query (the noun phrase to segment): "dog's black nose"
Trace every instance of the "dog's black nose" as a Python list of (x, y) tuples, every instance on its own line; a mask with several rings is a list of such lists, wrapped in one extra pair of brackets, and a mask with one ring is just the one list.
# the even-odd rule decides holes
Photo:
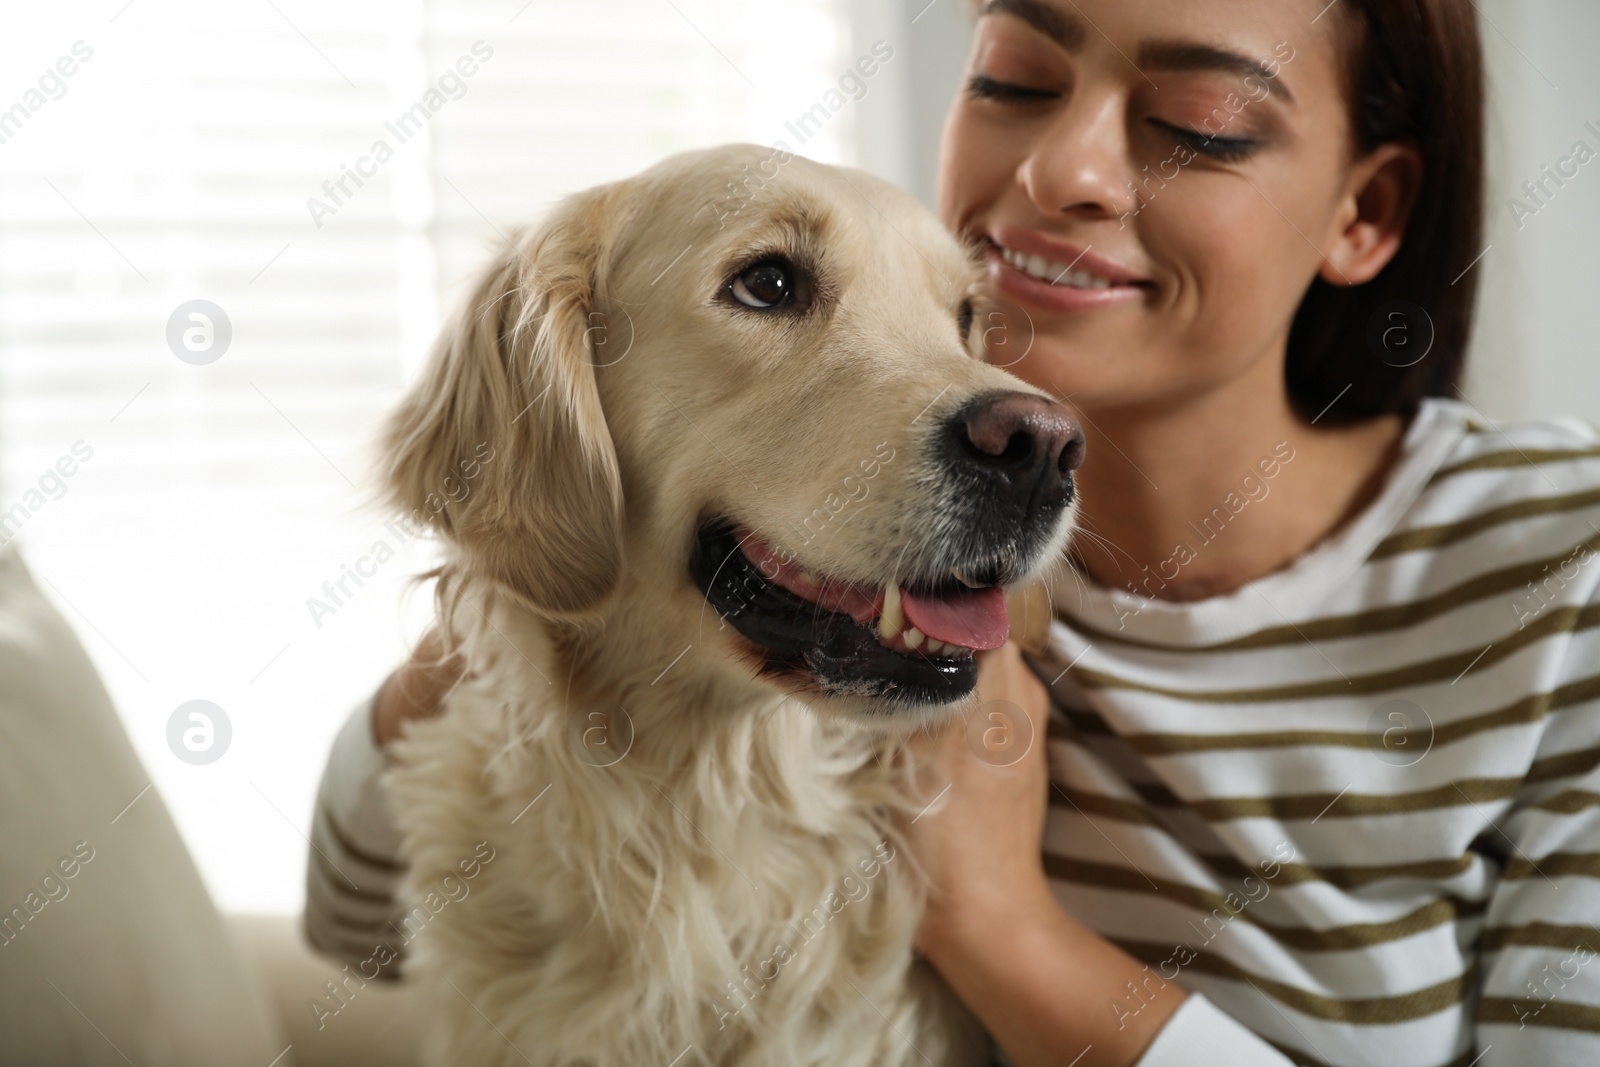
[(1081, 429), (1059, 404), (1035, 395), (1018, 392), (1003, 392), (977, 397), (957, 412), (948, 423), (951, 462), (964, 473), (981, 479), (990, 492), (998, 494), (1026, 514), (1059, 508), (1072, 500), (1072, 473), (1082, 462), (1086, 443)]

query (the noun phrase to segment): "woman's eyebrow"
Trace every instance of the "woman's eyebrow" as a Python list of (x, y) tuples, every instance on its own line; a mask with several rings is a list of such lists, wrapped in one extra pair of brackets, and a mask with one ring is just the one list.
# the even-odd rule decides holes
[(1281, 63), (1277, 70), (1265, 62), (1222, 47), (1184, 40), (1155, 40), (1142, 43), (1138, 53), (1138, 66), (1158, 71), (1181, 72), (1221, 71), (1260, 78), (1270, 87), (1270, 91), (1288, 103), (1294, 103), (1294, 97), (1281, 79)]
[(1054, 41), (1069, 52), (1076, 53), (1082, 51), (1087, 39), (1087, 30), (1081, 21), (1044, 0), (987, 0), (979, 10), (978, 17), (994, 14), (1010, 15), (1026, 23)]

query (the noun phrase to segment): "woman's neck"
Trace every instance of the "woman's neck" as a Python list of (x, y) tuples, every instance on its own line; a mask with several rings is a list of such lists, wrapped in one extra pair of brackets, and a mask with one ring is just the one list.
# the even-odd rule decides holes
[(1101, 584), (1162, 600), (1189, 601), (1220, 595), (1282, 568), (1353, 519), (1379, 494), (1398, 455), (1406, 423), (1394, 414), (1344, 427), (1333, 423), (1334, 409), (1310, 425), (1291, 410), (1279, 363), (1263, 362), (1271, 382), (1241, 379), (1211, 393), (1162, 406), (1079, 410), (1088, 440), (1088, 460), (1079, 471), (1080, 529), (1072, 548), (1075, 563)]

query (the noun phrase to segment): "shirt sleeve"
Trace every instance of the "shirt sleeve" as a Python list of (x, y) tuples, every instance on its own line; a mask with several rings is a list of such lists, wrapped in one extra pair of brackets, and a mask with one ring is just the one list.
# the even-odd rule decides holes
[(371, 733), (372, 697), (355, 708), (334, 742), (320, 784), (312, 823), (308, 861), (304, 932), (311, 947), (360, 968), (367, 978), (375, 967), (383, 977), (396, 977), (405, 943), (392, 926), (403, 911), (396, 903), (405, 867), (400, 857), (400, 839), (383, 773), (387, 764)]
[(1293, 1061), (1199, 993), (1191, 991), (1138, 1061), (1135, 1067), (1193, 1067), (1197, 1064), (1226, 1064), (1230, 1067), (1293, 1067)]
[[(1483, 984), (1476, 1015), (1477, 1047), (1482, 1067), (1519, 1064), (1600, 1063), (1600, 879), (1600, 701), (1592, 700), (1551, 713), (1536, 759), (1515, 804), (1487, 831), (1483, 846), (1504, 859), (1501, 879), (1489, 902), (1481, 941)], [(1593, 691), (1600, 676), (1592, 676), (1564, 688)]]

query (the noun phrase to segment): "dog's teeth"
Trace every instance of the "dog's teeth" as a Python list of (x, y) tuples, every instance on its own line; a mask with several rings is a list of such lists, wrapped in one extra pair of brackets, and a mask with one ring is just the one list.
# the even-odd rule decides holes
[(983, 588), (982, 584), (972, 579), (964, 569), (960, 568), (955, 568), (952, 572), (953, 577), (962, 584), (970, 588)]
[(878, 624), (878, 635), (886, 640), (891, 639), (901, 632), (904, 621), (901, 609), (900, 594), (897, 584), (890, 583), (885, 586), (884, 606)]
[(822, 585), (822, 579), (817, 575), (807, 570), (801, 570), (801, 577), (808, 582), (819, 587)]
[(903, 637), (908, 648), (915, 650), (920, 646), (925, 637), (917, 628), (913, 627), (905, 631)]
[(926, 649), (928, 653), (936, 655), (942, 653), (947, 646), (944, 643), (930, 637), (927, 641)]

